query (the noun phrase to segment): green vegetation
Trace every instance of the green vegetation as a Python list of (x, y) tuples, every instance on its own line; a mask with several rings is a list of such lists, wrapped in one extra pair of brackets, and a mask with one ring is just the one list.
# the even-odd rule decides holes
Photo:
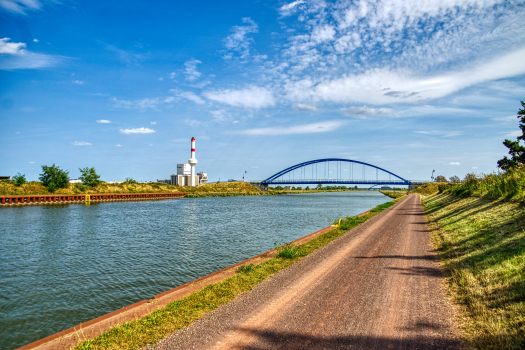
[(277, 250), (277, 255), (282, 258), (292, 259), (300, 255), (300, 251), (298, 247), (296, 246), (291, 242), (285, 244), (282, 240), (281, 243), (275, 242), (274, 244), (276, 252)]
[(20, 186), (26, 183), (27, 183), (27, 181), (25, 175), (26, 174), (21, 174), (20, 172), (13, 176), (13, 180), (16, 186)]
[(516, 141), (513, 141), (506, 139), (503, 143), (509, 150), (510, 159), (506, 156), (497, 162), (498, 167), (506, 171), (517, 166), (525, 164), (525, 146), (520, 145), (520, 141), (525, 142), (525, 102), (521, 101), (522, 108), (519, 109), (517, 117), (520, 121), (519, 126), (522, 132), (522, 135), (518, 136)]
[(294, 248), (299, 252), (293, 258), (277, 256), (256, 266), (241, 266), (238, 271), (243, 271), (221, 282), (209, 286), (150, 314), (140, 319), (126, 323), (109, 331), (94, 339), (85, 342), (79, 345), (75, 350), (130, 349), (137, 349), (157, 342), (173, 332), (187, 326), (207, 313), (232, 300), (240, 294), (251, 289), (272, 275), (298, 261), (298, 260), (346, 233), (351, 229), (376, 215), (381, 211), (395, 203), (391, 202), (378, 207), (361, 217), (348, 217), (344, 219), (341, 226), (315, 238), (308, 242)]
[(48, 191), (52, 193), (59, 189), (68, 187), (69, 183), (69, 172), (61, 169), (54, 164), (51, 166), (42, 165), (42, 174), (40, 174), (39, 179), (44, 187), (46, 187)]
[(82, 181), (83, 185), (91, 187), (95, 187), (102, 181), (98, 180), (100, 179), (100, 175), (97, 174), (95, 168), (93, 167), (90, 168), (87, 167), (83, 168), (79, 168), (81, 175), (79, 178)]
[(384, 190), (379, 191), (383, 194), (395, 199), (396, 198), (404, 197), (406, 194), (406, 190), (402, 189), (400, 191)]
[(442, 190), (461, 196), (485, 196), (493, 198), (506, 197), (521, 200), (525, 199), (525, 165), (519, 165), (509, 169), (505, 172), (479, 176), (469, 173), (463, 183), (451, 186)]
[[(486, 197), (459, 197), (453, 193), (483, 193), (477, 185), (477, 190), (473, 192), (458, 191), (459, 187), (454, 190), (434, 194), (423, 199), (424, 206), (433, 234), (433, 240), (443, 266), (447, 274), (448, 289), (460, 306), (462, 315), (459, 319), (468, 347), (475, 349), (525, 349), (525, 206), (523, 202), (509, 201), (503, 198), (493, 199)], [(490, 187), (490, 181), (483, 186)]]
[(252, 271), (256, 267), (252, 264), (248, 264), (250, 265), (241, 265), (238, 270), (239, 273), (248, 273)]
[[(196, 197), (228, 196), (243, 195), (256, 195), (277, 194), (262, 191), (258, 188), (246, 182), (225, 183), (215, 184), (216, 183), (202, 185), (197, 187), (181, 186), (175, 186), (162, 183), (139, 183), (132, 179), (128, 179), (128, 181), (119, 184), (102, 182), (92, 188), (83, 184), (71, 184), (67, 183), (66, 187), (57, 190), (53, 193), (60, 194), (92, 194), (121, 193), (189, 193)], [(0, 195), (31, 195), (50, 194), (50, 191), (40, 182), (33, 182), (27, 183), (21, 186), (15, 186), (12, 181), (0, 181)]]

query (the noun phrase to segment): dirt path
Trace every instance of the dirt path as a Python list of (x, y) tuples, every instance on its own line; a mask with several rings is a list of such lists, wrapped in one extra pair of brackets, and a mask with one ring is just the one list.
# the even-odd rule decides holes
[(188, 327), (175, 333), (155, 346), (155, 350), (176, 349), (413, 349), (454, 349), (460, 347), (452, 308), (447, 302), (442, 285), (442, 275), (430, 246), (430, 237), (418, 195), (411, 195), (390, 209), (380, 214), (289, 268), (279, 273), (238, 298)]

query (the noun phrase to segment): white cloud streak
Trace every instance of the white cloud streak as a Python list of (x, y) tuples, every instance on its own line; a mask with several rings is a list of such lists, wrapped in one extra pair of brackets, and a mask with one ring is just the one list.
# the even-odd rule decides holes
[(25, 14), (29, 11), (41, 10), (42, 5), (41, 1), (37, 0), (0, 0), (0, 8), (8, 12), (16, 13), (21, 14)]
[(285, 135), (304, 134), (319, 133), (330, 132), (344, 126), (345, 122), (338, 120), (334, 120), (332, 121), (328, 121), (316, 123), (300, 125), (291, 126), (287, 127), (277, 127), (259, 128), (242, 130), (236, 133), (243, 135), (252, 136), (276, 136)]
[(295, 107), (299, 110), (302, 111), (315, 111), (317, 110), (316, 106), (312, 105), (303, 104), (299, 104)]
[(100, 120), (96, 120), (97, 123), (107, 124), (112, 122), (109, 120), (102, 119)]
[(240, 55), (240, 58), (243, 59), (247, 58), (250, 54), (250, 45), (253, 39), (246, 37), (250, 33), (258, 33), (258, 26), (250, 17), (246, 17), (242, 19), (242, 23), (248, 24), (243, 26), (234, 26), (230, 35), (224, 39), (224, 45), (227, 51), (227, 53), (222, 57), (225, 59), (231, 59), (235, 53)]
[(192, 59), (184, 63), (185, 67), (185, 71), (184, 72), (186, 76), (186, 80), (193, 81), (197, 80), (202, 74), (203, 73), (198, 72), (196, 68), (198, 64), (202, 63), (201, 61), (194, 59)]
[(394, 110), (387, 108), (375, 108), (369, 107), (363, 106), (365, 107), (352, 107), (342, 110), (341, 113), (346, 116), (358, 118), (365, 118), (368, 116), (380, 115), (385, 114), (392, 114)]
[(92, 144), (88, 142), (79, 141), (75, 141), (71, 143), (72, 145), (79, 146), (91, 146)]
[(231, 89), (217, 90), (211, 90), (203, 92), (203, 96), (211, 100), (237, 107), (254, 108), (262, 108), (272, 106), (276, 104), (276, 100), (272, 92), (266, 88), (255, 86), (250, 86), (246, 88), (235, 90)]
[(36, 53), (25, 50), (26, 44), (24, 43), (19, 43), (9, 42), (11, 38), (2, 38), (0, 41), (0, 70), (32, 69), (46, 68), (54, 66), (65, 58), (59, 56), (55, 56)]
[(155, 133), (156, 131), (152, 129), (142, 127), (140, 128), (124, 129), (120, 129), (120, 133), (123, 134), (146, 134)]

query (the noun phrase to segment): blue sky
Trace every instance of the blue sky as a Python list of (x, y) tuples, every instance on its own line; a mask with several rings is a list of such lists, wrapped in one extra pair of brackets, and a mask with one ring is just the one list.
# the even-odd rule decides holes
[(434, 168), (437, 174), (464, 176), (467, 172), (488, 173), (497, 170), (495, 162), (507, 153), (501, 141), (518, 136), (517, 111), (525, 97), (525, 7), (521, 1), (482, 0), (296, 1), (89, 1), (0, 0), (0, 175), (26, 174), (28, 180), (36, 180), (42, 165), (55, 164), (70, 171), (70, 178), (79, 177), (78, 167), (94, 166), (106, 182), (130, 177), (140, 180), (164, 179), (176, 171), (176, 163), (188, 162), (191, 136), (196, 138), (197, 171), (207, 171), (211, 181), (240, 178), (246, 170), (248, 179), (263, 179), (295, 163), (329, 157), (353, 159), (377, 165), (408, 179), (428, 179)]

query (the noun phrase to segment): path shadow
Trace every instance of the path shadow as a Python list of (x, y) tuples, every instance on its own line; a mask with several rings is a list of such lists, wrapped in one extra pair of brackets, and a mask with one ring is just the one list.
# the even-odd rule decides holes
[[(235, 346), (235, 349), (252, 350), (261, 350), (265, 349), (280, 350), (293, 350), (316, 349), (330, 350), (341, 349), (427, 349), (460, 349), (461, 345), (460, 341), (454, 339), (437, 336), (417, 336), (400, 339), (385, 337), (378, 337), (362, 335), (348, 336), (336, 336), (328, 337), (311, 335), (291, 332), (273, 331), (266, 330), (262, 331), (243, 327), (242, 332), (247, 336), (256, 338), (255, 344)], [(425, 328), (429, 328), (429, 325), (416, 325), (410, 330), (416, 332)]]

